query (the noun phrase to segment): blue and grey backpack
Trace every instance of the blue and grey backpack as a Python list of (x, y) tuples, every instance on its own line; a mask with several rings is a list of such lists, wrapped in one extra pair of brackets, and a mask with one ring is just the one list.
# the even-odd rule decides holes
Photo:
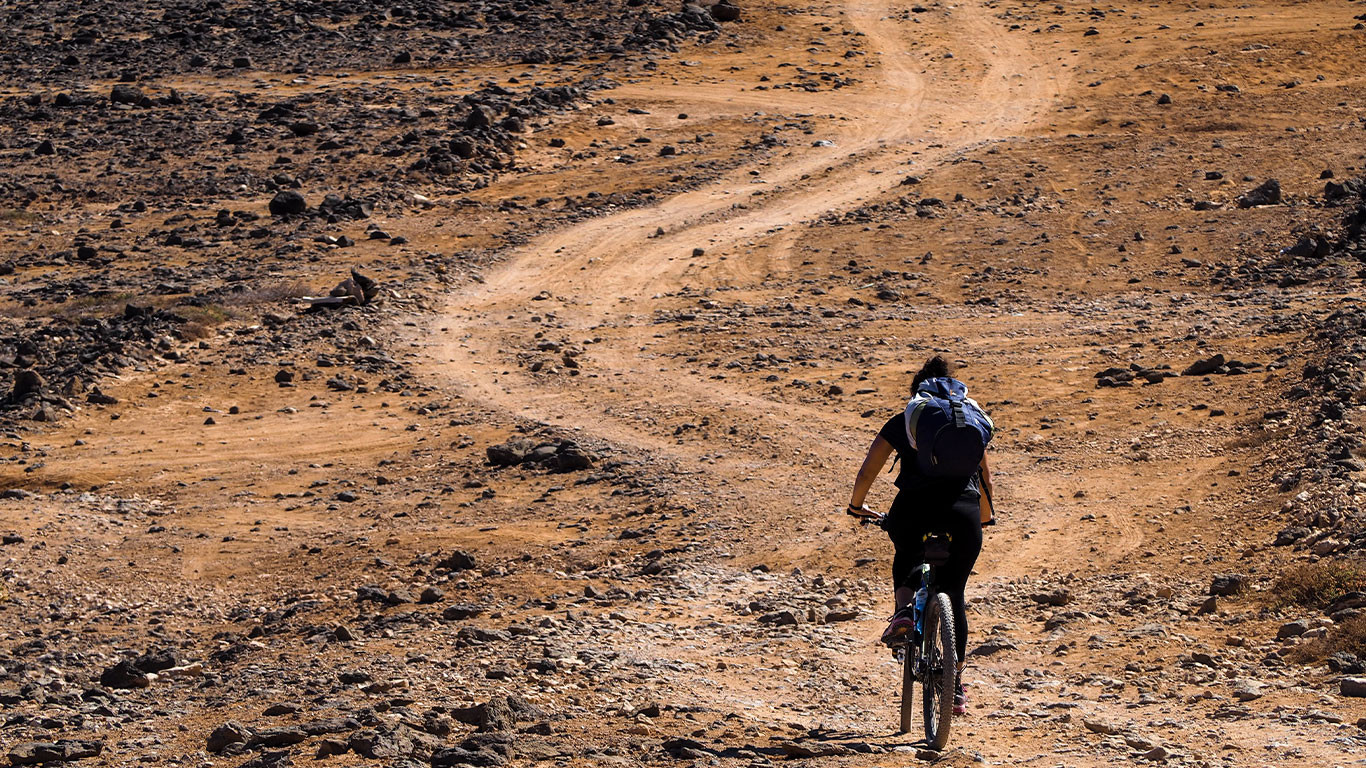
[(979, 405), (967, 395), (966, 385), (956, 379), (943, 377), (928, 379), (920, 384), (905, 410), (905, 426), (908, 439), (917, 452), (917, 461), (922, 474), (933, 477), (969, 477), (976, 473), (994, 431), (994, 424)]

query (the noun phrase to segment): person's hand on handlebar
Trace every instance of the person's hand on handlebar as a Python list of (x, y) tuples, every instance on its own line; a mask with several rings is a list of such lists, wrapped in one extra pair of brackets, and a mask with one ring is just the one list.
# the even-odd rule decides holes
[(881, 520), (883, 516), (867, 505), (865, 504), (859, 506), (849, 505), (846, 509), (846, 513), (850, 516), (866, 521), (877, 521)]

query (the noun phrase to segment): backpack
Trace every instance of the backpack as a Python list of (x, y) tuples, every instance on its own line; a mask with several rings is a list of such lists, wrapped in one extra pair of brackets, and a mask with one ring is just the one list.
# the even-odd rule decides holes
[(932, 378), (921, 383), (905, 409), (905, 428), (910, 445), (916, 449), (919, 469), (925, 476), (965, 478), (975, 475), (994, 431), (994, 424), (978, 404), (967, 396), (966, 385), (952, 378)]

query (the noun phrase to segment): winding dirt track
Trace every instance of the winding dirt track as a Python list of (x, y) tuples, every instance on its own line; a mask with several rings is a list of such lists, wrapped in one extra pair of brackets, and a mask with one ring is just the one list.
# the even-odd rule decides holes
[[(676, 660), (700, 671), (678, 675), (665, 695), (747, 713), (763, 724), (788, 723), (795, 717), (853, 740), (884, 737), (894, 749), (911, 742), (886, 733), (890, 669), (871, 641), (882, 625), (872, 615), (847, 625), (818, 628), (822, 643), (756, 640), (733, 628), (733, 605), (746, 603), (755, 585), (745, 573), (752, 562), (783, 567), (854, 562), (859, 556), (888, 554), (886, 543), (827, 522), (825, 511), (840, 505), (874, 423), (850, 411), (776, 400), (743, 380), (713, 377), (688, 361), (707, 340), (661, 339), (655, 313), (690, 305), (712, 288), (765, 292), (765, 281), (792, 271), (803, 226), (827, 214), (849, 211), (898, 187), (907, 175), (929, 175), (996, 142), (1049, 135), (1046, 119), (1071, 88), (1070, 71), (1057, 64), (1057, 50), (1034, 49), (1040, 38), (1010, 33), (986, 2), (967, 2), (913, 25), (896, 3), (849, 1), (842, 22), (862, 33), (868, 63), (863, 85), (833, 92), (747, 91), (726, 79), (706, 86), (626, 86), (613, 92), (616, 102), (715, 117), (764, 112), (834, 114), (824, 142), (746, 164), (711, 184), (648, 207), (599, 218), (539, 238), (484, 275), (484, 282), (451, 296), (448, 306), (412, 339), (436, 374), (471, 401), (509, 414), (587, 433), (645, 451), (697, 478), (691, 492), (712, 495), (703, 546), (719, 557), (693, 556), (681, 580), (695, 596), (661, 623), (642, 622), (606, 640), (627, 654)], [(1171, 498), (1186, 498), (1193, 473), (1142, 486), (1127, 467), (1094, 484), (1088, 527), (1065, 523), (1061, 487), (1075, 470), (1034, 471), (1035, 458), (1007, 451), (996, 460), (1011, 517), (989, 537), (970, 594), (1012, 593), (1025, 608), (985, 609), (974, 642), (992, 627), (1032, 621), (1018, 586), (1047, 570), (1145, 582), (1150, 562), (1132, 560), (1155, 534), (1138, 520)], [(1048, 310), (1023, 317), (967, 317), (951, 307), (916, 307), (918, 320), (894, 332), (943, 339), (968, 360), (1028, 356), (1022, 385), (995, 394), (1028, 399), (1044, 416), (1071, 383), (1037, 378), (1043, 364), (1029, 347), (1040, 333), (1086, 338), (1088, 324)], [(1031, 690), (1043, 665), (1054, 681), (1092, 678), (1079, 661), (1059, 662), (1056, 640), (1039, 638), (1053, 656), (975, 663), (976, 705), (989, 714), (965, 723), (960, 741), (990, 760), (1040, 759), (1062, 744), (1054, 733), (1025, 738), (991, 718), (1015, 717), (1016, 689)], [(519, 359), (543, 338), (566, 339), (585, 348), (583, 375), (546, 377), (530, 373)], [(672, 428), (681, 419), (697, 424), (743, 424), (763, 437), (761, 446), (716, 436), (681, 441)], [(1089, 715), (1118, 722), (1133, 718), (1122, 699), (1089, 701)], [(751, 673), (708, 674), (717, 658), (746, 660)], [(775, 658), (823, 660), (806, 673), (775, 664)], [(1067, 240), (1078, 264), (1086, 264), (1086, 248)], [(1096, 652), (1106, 670), (1115, 659), (1101, 644)]]
[[(774, 160), (763, 172), (767, 193), (755, 198), (748, 166), (711, 185), (670, 198), (662, 204), (596, 219), (540, 239), (516, 252), (477, 289), (453, 295), (447, 310), (432, 323), (427, 338), (438, 340), (430, 351), (471, 397), (488, 405), (644, 447), (661, 447), (633, 420), (613, 416), (616, 405), (637, 403), (644, 392), (656, 406), (662, 401), (703, 413), (719, 407), (744, 409), (758, 419), (772, 418), (773, 404), (696, 377), (642, 367), (637, 353), (652, 329), (629, 318), (647, 313), (650, 296), (687, 287), (698, 289), (753, 280), (783, 268), (791, 243), (780, 232), (828, 213), (846, 210), (899, 184), (907, 174), (924, 172), (986, 142), (1022, 134), (1064, 87), (1039, 54), (1003, 34), (1001, 26), (979, 2), (955, 8), (938, 36), (955, 41), (956, 58), (930, 61), (906, 37), (905, 24), (894, 17), (892, 3), (847, 2), (844, 13), (849, 24), (865, 34), (875, 73), (861, 88), (820, 95), (820, 107), (845, 117), (839, 134), (826, 137), (834, 145), (801, 149)], [(595, 382), (581, 377), (570, 391), (549, 390), (514, 370), (506, 351), (525, 348), (539, 327), (529, 322), (528, 301), (541, 290), (549, 291), (562, 329), (586, 332), (604, 326), (619, 326), (614, 338), (592, 348), (597, 367), (614, 373)], [(687, 88), (653, 89), (639, 94), (660, 107), (693, 98)], [(772, 238), (764, 256), (721, 256), (764, 238)], [(802, 415), (822, 423), (816, 433), (839, 428), (828, 415), (814, 411)], [(813, 107), (811, 94), (792, 92), (792, 112)], [(510, 373), (493, 375), (486, 361), (499, 361)], [(695, 246), (707, 250), (703, 258), (688, 258)], [(619, 100), (634, 97), (629, 88), (617, 93)], [(746, 94), (736, 91), (735, 100), (744, 104)], [(767, 92), (768, 109), (776, 108)]]
[[(716, 182), (653, 206), (592, 220), (538, 239), (485, 275), (485, 282), (451, 296), (448, 307), (415, 340), (459, 392), (476, 403), (647, 450), (682, 467), (704, 467), (713, 488), (732, 490), (753, 515), (739, 522), (760, 531), (782, 526), (803, 508), (823, 510), (836, 504), (868, 438), (868, 423), (820, 409), (776, 402), (733, 383), (713, 379), (672, 358), (645, 353), (658, 329), (651, 323), (652, 299), (673, 291), (757, 283), (786, 269), (797, 228), (827, 213), (846, 211), (899, 185), (907, 175), (927, 173), (985, 144), (1026, 134), (1066, 88), (1066, 81), (1021, 36), (1011, 37), (983, 3), (961, 4), (921, 33), (947, 43), (954, 57), (931, 56), (915, 45), (893, 2), (845, 3), (844, 21), (864, 34), (870, 68), (861, 87), (814, 95), (799, 91), (748, 93), (732, 83), (710, 84), (701, 99), (696, 88), (623, 87), (612, 94), (621, 103), (636, 99), (658, 111), (734, 113), (750, 110), (835, 113), (840, 132), (822, 136), (834, 145), (799, 147), (761, 166), (764, 194), (756, 195), (749, 164)], [(694, 420), (747, 421), (789, 452), (817, 457), (796, 465), (712, 442), (679, 443), (650, 416), (662, 410)], [(546, 384), (518, 365), (516, 351), (534, 348), (546, 312), (553, 312), (555, 337), (602, 338), (587, 351), (594, 374)], [(678, 683), (693, 697), (726, 706), (770, 712), (774, 723), (801, 697), (798, 691), (771, 690), (757, 695), (700, 679)], [(886, 672), (883, 658), (861, 636), (877, 632), (876, 621), (843, 632), (850, 675), (873, 681)], [(645, 653), (705, 662), (722, 637), (712, 636), (694, 646), (657, 645), (661, 638), (641, 633), (614, 641)], [(731, 596), (721, 580), (707, 582), (706, 600), (689, 610), (690, 619), (703, 623)], [(829, 550), (830, 536), (792, 535), (788, 547), (797, 559)], [(855, 535), (836, 545), (840, 550), (879, 551), (885, 543)], [(880, 690), (859, 705), (880, 708)], [(762, 534), (756, 544), (733, 542), (739, 550), (770, 543)], [(1007, 572), (1021, 568), (1017, 560), (996, 565)], [(1046, 517), (1047, 506), (1031, 505), (1033, 516)], [(858, 727), (856, 714), (840, 726)], [(542, 290), (552, 298), (531, 301)]]

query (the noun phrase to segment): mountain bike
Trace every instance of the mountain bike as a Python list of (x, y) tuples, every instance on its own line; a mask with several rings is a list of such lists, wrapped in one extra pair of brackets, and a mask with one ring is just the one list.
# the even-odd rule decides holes
[[(912, 630), (886, 642), (901, 668), (900, 733), (910, 733), (914, 719), (913, 699), (916, 682), (922, 686), (922, 714), (927, 743), (938, 751), (947, 744), (952, 719), (954, 697), (957, 684), (957, 655), (952, 605), (948, 595), (936, 589), (935, 570), (948, 562), (950, 537), (947, 533), (931, 533), (924, 538), (924, 562), (918, 565), (922, 584), (913, 597)], [(862, 525), (874, 525), (886, 529), (886, 516), (870, 510), (868, 515), (849, 514), (859, 519)]]

